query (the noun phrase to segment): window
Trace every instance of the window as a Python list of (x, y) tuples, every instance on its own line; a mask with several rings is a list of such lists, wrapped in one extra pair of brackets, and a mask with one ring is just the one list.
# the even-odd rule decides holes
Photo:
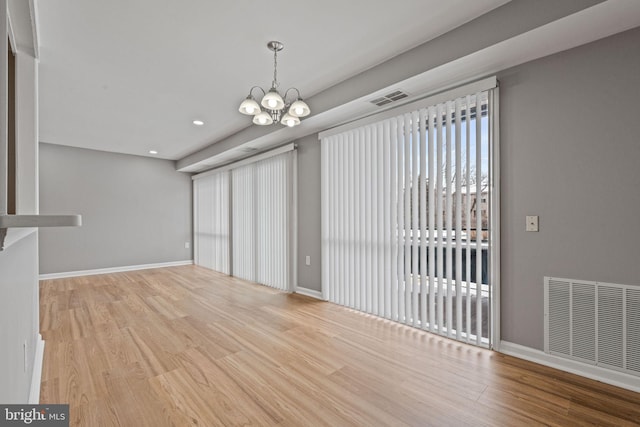
[(291, 266), (289, 225), (291, 217), (290, 205), (291, 195), (290, 191), (291, 173), (290, 167), (291, 153), (286, 153), (243, 166), (232, 170), (232, 202), (233, 224), (232, 228), (233, 254), (233, 275), (283, 290), (289, 290), (291, 285), (290, 270)]
[(194, 228), (195, 264), (282, 290), (290, 290), (295, 282), (294, 272), (295, 258), (295, 195), (294, 191), (295, 173), (295, 151), (291, 145), (252, 161), (244, 161), (217, 171), (209, 172), (194, 177), (194, 205), (195, 221)]
[(194, 198), (194, 258), (195, 264), (228, 274), (230, 274), (230, 224), (229, 211), (230, 207), (229, 194), (229, 171), (223, 171), (218, 173), (195, 180), (193, 184)]
[(343, 131), (335, 130), (322, 134), (323, 291), (330, 301), (457, 339), (489, 347), (492, 241), (491, 210), (486, 201), (491, 193), (492, 172), (491, 163), (494, 106), (492, 90), (486, 89), (433, 104), (425, 102), (404, 107), (402, 113), (388, 113), (388, 117)]

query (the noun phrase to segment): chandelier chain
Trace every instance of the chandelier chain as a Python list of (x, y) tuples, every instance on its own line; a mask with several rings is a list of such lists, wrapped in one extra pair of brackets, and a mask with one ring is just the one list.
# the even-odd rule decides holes
[(279, 84), (278, 85), (277, 76), (277, 50), (274, 50), (274, 79), (272, 83), (272, 87), (277, 88)]

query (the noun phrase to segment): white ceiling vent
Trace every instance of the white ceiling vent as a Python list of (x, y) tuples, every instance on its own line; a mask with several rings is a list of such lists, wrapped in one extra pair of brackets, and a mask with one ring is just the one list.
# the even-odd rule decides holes
[(409, 97), (409, 94), (401, 90), (397, 90), (390, 93), (380, 97), (374, 99), (369, 101), (370, 102), (378, 106), (381, 106)]

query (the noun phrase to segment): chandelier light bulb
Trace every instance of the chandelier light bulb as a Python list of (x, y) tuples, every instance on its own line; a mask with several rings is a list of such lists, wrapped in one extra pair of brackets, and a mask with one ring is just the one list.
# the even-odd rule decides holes
[(276, 111), (284, 109), (285, 103), (281, 96), (274, 87), (270, 89), (264, 96), (261, 102), (262, 106), (271, 110), (276, 110)]
[(300, 98), (298, 98), (291, 106), (289, 109), (289, 114), (296, 117), (304, 117), (310, 114), (310, 110), (307, 104)]
[(246, 115), (253, 115), (260, 111), (260, 106), (256, 101), (251, 94), (241, 103), (239, 108), (239, 112)]
[(281, 121), (283, 125), (285, 125), (289, 127), (293, 127), (299, 124), (300, 124), (300, 119), (287, 113), (283, 116)]
[(261, 111), (261, 112), (255, 115), (253, 121), (254, 124), (261, 125), (269, 125), (273, 123), (274, 121), (271, 115), (265, 111)]

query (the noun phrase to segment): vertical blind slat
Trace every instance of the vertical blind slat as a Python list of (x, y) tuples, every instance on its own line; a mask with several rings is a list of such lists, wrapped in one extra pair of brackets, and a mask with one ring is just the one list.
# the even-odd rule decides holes
[(339, 136), (335, 136), (331, 144), (333, 153), (332, 154), (334, 164), (336, 165), (333, 171), (332, 181), (333, 181), (331, 197), (332, 198), (334, 215), (333, 216), (334, 223), (332, 229), (332, 246), (334, 249), (334, 254), (332, 258), (333, 264), (333, 270), (334, 280), (332, 284), (332, 294), (335, 301), (341, 303), (338, 293), (341, 279), (339, 275), (340, 271), (340, 266), (339, 262), (340, 256), (341, 242), (339, 238), (340, 216), (341, 210), (340, 212), (339, 189), (340, 185), (339, 178), (339, 172), (340, 162), (338, 154)]
[(378, 150), (377, 129), (375, 125), (370, 126), (371, 138), (372, 165), (370, 178), (372, 187), (371, 194), (371, 199), (370, 214), (372, 231), (371, 246), (372, 268), (371, 297), (371, 313), (377, 315), (378, 303), (379, 267), (380, 262), (378, 257), (379, 239), (379, 223), (378, 198), (379, 194), (378, 185), (378, 180), (380, 175), (378, 167), (379, 161)]
[(378, 267), (377, 310), (376, 312), (378, 316), (384, 316), (384, 298), (386, 277), (385, 272), (385, 240), (386, 236), (385, 229), (385, 218), (384, 199), (386, 194), (384, 190), (384, 183), (386, 178), (384, 174), (384, 164), (385, 160), (384, 153), (384, 136), (382, 123), (378, 123), (376, 127), (378, 160), (378, 202), (377, 206), (378, 218)]
[(359, 311), (361, 308), (361, 289), (360, 285), (362, 282), (360, 273), (361, 271), (360, 259), (362, 234), (360, 224), (362, 221), (359, 220), (362, 214), (360, 203), (360, 198), (362, 182), (360, 173), (361, 153), (359, 132), (354, 132), (353, 139), (354, 157), (352, 163), (353, 164), (354, 192), (352, 195), (353, 203), (353, 217), (354, 221), (353, 226), (353, 243), (354, 247), (353, 262), (353, 266), (355, 281), (352, 285), (353, 287), (353, 307)]
[(455, 252), (455, 297), (456, 304), (455, 321), (456, 339), (461, 340), (462, 336), (462, 289), (461, 285), (462, 279), (462, 226), (461, 228), (462, 218), (461, 194), (462, 188), (461, 184), (462, 174), (461, 131), (461, 109), (459, 98), (455, 103), (455, 199), (454, 203), (456, 219), (455, 220), (455, 237), (456, 241)]
[[(348, 239), (348, 246), (347, 267), (348, 273), (346, 276), (347, 285), (346, 300), (346, 305), (350, 307), (355, 307), (354, 300), (354, 282), (355, 278), (354, 271), (354, 233), (353, 235), (354, 223), (353, 189), (354, 185), (353, 174), (353, 169), (349, 166), (346, 168), (347, 176), (347, 180), (345, 188), (345, 194), (347, 202), (347, 231), (344, 236)], [(346, 159), (346, 165), (352, 165), (353, 160), (353, 133), (348, 134), (348, 147)]]
[(366, 311), (366, 306), (367, 284), (366, 280), (367, 276), (367, 257), (367, 225), (366, 221), (362, 219), (366, 216), (367, 211), (366, 206), (366, 152), (368, 148), (366, 141), (365, 129), (361, 128), (357, 133), (360, 140), (360, 147), (361, 153), (359, 170), (361, 177), (359, 188), (360, 192), (359, 199), (360, 210), (359, 223), (361, 238), (359, 242), (360, 248), (360, 272), (361, 282), (359, 283), (360, 291), (360, 310)]
[(482, 273), (482, 198), (482, 142), (482, 124), (481, 101), (481, 94), (477, 92), (476, 97), (476, 157), (476, 193), (475, 197), (476, 205), (476, 296), (476, 344), (481, 344), (482, 328)]
[(404, 289), (404, 310), (403, 323), (409, 323), (411, 316), (411, 294), (410, 290), (411, 282), (411, 208), (411, 129), (411, 120), (409, 114), (405, 114), (403, 123), (404, 131), (404, 188), (403, 190), (405, 194), (404, 201), (404, 222), (405, 226), (404, 233), (404, 260), (405, 266)]
[[(340, 265), (339, 300), (341, 304), (347, 304), (346, 297), (347, 289), (347, 284), (345, 279), (346, 273), (346, 256), (347, 252), (346, 247), (347, 242), (345, 237), (346, 231), (346, 222), (345, 218), (347, 213), (346, 199), (345, 194), (345, 170), (346, 168), (344, 150), (340, 157), (339, 182), (342, 184), (338, 187), (339, 199), (339, 205), (341, 209), (340, 218), (340, 227), (339, 231), (340, 241), (340, 256), (339, 261)], [(343, 146), (346, 142), (346, 137), (341, 134), (339, 143)]]
[(427, 138), (426, 113), (426, 109), (421, 109), (419, 113), (420, 164), (419, 183), (419, 210), (420, 218), (419, 222), (420, 226), (419, 235), (420, 272), (419, 303), (420, 309), (419, 318), (420, 324), (424, 329), (427, 319), (427, 299), (426, 279), (427, 273), (427, 226), (426, 222), (427, 214), (427, 194), (426, 190), (427, 178), (427, 158), (426, 145)]
[(466, 302), (465, 306), (466, 310), (466, 323), (465, 327), (466, 337), (466, 342), (470, 342), (472, 330), (471, 325), (471, 237), (471, 193), (470, 189), (471, 175), (471, 97), (469, 94), (466, 98), (465, 124), (466, 136), (465, 146), (466, 152), (465, 182), (468, 188), (465, 195), (466, 238), (466, 256), (465, 260), (466, 268)]
[(443, 270), (444, 266), (444, 261), (443, 242), (444, 238), (443, 229), (443, 205), (442, 201), (443, 183), (443, 175), (442, 171), (443, 159), (443, 147), (442, 104), (437, 106), (436, 124), (437, 128), (437, 142), (436, 165), (437, 169), (436, 190), (436, 200), (435, 207), (437, 214), (437, 222), (436, 226), (438, 231), (437, 244), (437, 292), (437, 300), (436, 304), (437, 312), (437, 329), (439, 333), (443, 332), (444, 315), (443, 310), (443, 290), (445, 279)]
[(391, 146), (390, 127), (390, 123), (387, 119), (383, 125), (383, 129), (384, 135), (383, 139), (384, 149), (384, 188), (383, 192), (384, 196), (383, 207), (384, 205), (385, 218), (384, 229), (385, 233), (384, 250), (384, 283), (385, 283), (383, 300), (384, 302), (384, 317), (391, 320), (391, 298), (393, 278), (392, 271), (392, 210), (392, 196), (391, 192), (393, 187), (391, 175), (392, 150)]
[(367, 143), (366, 151), (365, 194), (365, 208), (367, 212), (364, 218), (366, 226), (366, 280), (365, 284), (366, 288), (366, 312), (371, 313), (372, 307), (372, 284), (373, 280), (372, 241), (373, 235), (371, 215), (372, 185), (372, 174), (371, 170), (372, 164), (372, 157), (373, 145), (371, 139), (371, 131), (370, 127), (365, 127), (365, 136)]
[(428, 112), (428, 125), (429, 129), (428, 136), (428, 168), (429, 180), (428, 184), (429, 188), (428, 201), (428, 224), (429, 230), (428, 234), (429, 244), (429, 258), (428, 262), (429, 268), (429, 325), (429, 331), (435, 332), (435, 286), (436, 282), (435, 277), (436, 272), (435, 249), (435, 241), (436, 237), (435, 228), (435, 211), (436, 207), (435, 198), (435, 171), (436, 165), (434, 153), (435, 137), (435, 112), (433, 107), (429, 107)]
[(411, 299), (412, 303), (411, 312), (412, 326), (418, 326), (418, 303), (419, 267), (419, 227), (418, 223), (419, 219), (418, 203), (419, 189), (419, 162), (420, 158), (419, 145), (418, 122), (419, 118), (417, 110), (411, 115), (412, 133), (411, 139), (412, 149), (412, 167), (411, 171), (412, 179), (411, 185), (412, 203), (411, 215), (412, 219), (411, 236), (412, 254), (411, 258), (412, 262)]
[(396, 229), (398, 250), (397, 263), (398, 280), (397, 293), (397, 322), (403, 322), (404, 320), (404, 265), (404, 196), (404, 155), (403, 132), (403, 118), (399, 117), (394, 121), (396, 122), (397, 166), (397, 217), (398, 225)]
[(452, 160), (452, 130), (451, 121), (452, 111), (451, 102), (446, 102), (446, 148), (445, 186), (446, 231), (446, 253), (445, 257), (446, 263), (446, 278), (445, 282), (446, 286), (446, 326), (447, 334), (450, 338), (452, 334), (452, 249), (452, 180), (451, 168)]
[(391, 295), (391, 320), (398, 321), (398, 305), (399, 277), (398, 260), (399, 256), (398, 247), (398, 209), (395, 207), (399, 206), (397, 170), (398, 170), (398, 129), (397, 120), (391, 118), (390, 122), (391, 152), (390, 160), (391, 186), (391, 204), (390, 208), (391, 212), (391, 242), (392, 246), (391, 263), (391, 278), (392, 282)]

